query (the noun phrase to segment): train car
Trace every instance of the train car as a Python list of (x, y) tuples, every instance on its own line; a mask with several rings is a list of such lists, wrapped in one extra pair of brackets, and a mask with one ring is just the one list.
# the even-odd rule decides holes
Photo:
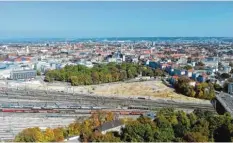
[(38, 111), (34, 110), (24, 110), (24, 113), (38, 113)]
[(33, 105), (23, 105), (23, 108), (27, 108), (32, 109), (33, 107)]
[(141, 115), (145, 112), (137, 111), (134, 111), (130, 112), (130, 115)]
[(69, 106), (63, 105), (58, 105), (58, 109), (69, 109)]
[(108, 109), (108, 107), (103, 107), (95, 106), (97, 107), (93, 106), (92, 105), (92, 109), (98, 109), (96, 110), (104, 109)]
[(60, 111), (58, 110), (47, 110), (47, 113), (60, 113)]
[(0, 107), (5, 108), (11, 108), (10, 105), (3, 105)]
[(69, 110), (59, 110), (60, 113), (63, 113), (74, 114), (75, 112), (74, 108), (73, 110), (71, 109), (72, 110), (67, 109)]
[(38, 110), (38, 113), (47, 113), (47, 110)]
[(37, 106), (31, 108), (37, 110), (39, 109), (43, 109), (40, 107), (35, 107)]
[(22, 106), (16, 105), (12, 105), (11, 108), (22, 108)]
[(74, 105), (73, 105), (68, 107), (71, 109), (81, 109), (81, 106), (76, 105), (78, 106)]
[(55, 106), (44, 106), (46, 107), (42, 107), (42, 109), (55, 109), (57, 107)]
[(145, 110), (149, 110), (149, 107), (141, 106), (129, 106), (128, 109), (134, 109)]
[(15, 109), (10, 108), (6, 109), (1, 109), (2, 112), (9, 112), (20, 113), (24, 113), (25, 111), (29, 111), (31, 109)]
[(122, 115), (129, 115), (131, 113), (128, 111), (119, 111), (119, 114)]
[(81, 106), (81, 109), (85, 109), (88, 110), (92, 109), (92, 107), (86, 106)]

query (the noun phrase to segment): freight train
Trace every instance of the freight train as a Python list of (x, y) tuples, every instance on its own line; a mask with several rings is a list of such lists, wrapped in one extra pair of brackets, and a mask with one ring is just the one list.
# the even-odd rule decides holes
[(29, 109), (27, 108), (32, 109), (89, 109), (87, 110), (92, 109), (106, 109), (110, 107), (102, 107), (96, 106), (98, 107), (92, 106), (85, 106), (73, 105), (69, 106), (55, 105), (50, 106), (44, 105), (46, 106), (42, 105), (41, 106), (29, 105), (21, 105), (17, 104), (19, 105), (0, 105), (0, 108), (16, 108), (16, 109), (20, 108), (25, 109), (23, 108)]
[(10, 108), (2, 108), (1, 110), (0, 108), (0, 112), (17, 113), (57, 113), (74, 114), (96, 114), (100, 111), (109, 112), (113, 112), (119, 115), (141, 115), (145, 113), (145, 111), (135, 110), (127, 110), (129, 109), (123, 110), (95, 110), (97, 109), (93, 110), (85, 110), (69, 109), (64, 110), (60, 109), (59, 110), (55, 109), (26, 109), (20, 108), (22, 109)]

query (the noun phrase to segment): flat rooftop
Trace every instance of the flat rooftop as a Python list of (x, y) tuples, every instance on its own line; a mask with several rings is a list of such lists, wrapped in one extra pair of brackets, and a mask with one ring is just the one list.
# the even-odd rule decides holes
[(14, 70), (16, 71), (12, 71), (12, 73), (18, 73), (31, 72), (36, 72), (36, 70)]

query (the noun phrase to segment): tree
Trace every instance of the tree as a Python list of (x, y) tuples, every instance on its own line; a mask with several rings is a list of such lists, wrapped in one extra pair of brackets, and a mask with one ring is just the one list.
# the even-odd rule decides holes
[(62, 141), (69, 136), (80, 135), (81, 142), (121, 142), (119, 141), (128, 142), (175, 142), (179, 141), (186, 142), (206, 142), (210, 141), (223, 142), (231, 142), (233, 138), (233, 126), (232, 119), (230, 113), (226, 113), (223, 115), (217, 115), (210, 111), (194, 110), (194, 112), (187, 114), (182, 111), (176, 111), (172, 108), (163, 108), (158, 111), (154, 121), (147, 117), (142, 115), (134, 121), (134, 119), (130, 119), (124, 122), (125, 126), (126, 127), (121, 130), (120, 134), (115, 132), (109, 132), (106, 134), (100, 134), (102, 133), (93, 129), (105, 122), (111, 121), (113, 118), (113, 113), (100, 111), (97, 112), (87, 119), (82, 122), (78, 121), (71, 123), (68, 127), (62, 128), (61, 127), (53, 129), (48, 128), (44, 131), (41, 131), (38, 127), (25, 129), (16, 136), (14, 141), (21, 142), (55, 142)]
[(206, 65), (202, 62), (198, 62), (197, 65), (198, 66), (204, 66)]
[(41, 76), (41, 73), (38, 69), (37, 72), (37, 76)]
[(188, 96), (194, 97), (196, 93), (197, 92), (195, 92), (193, 87), (189, 85), (189, 82), (192, 81), (188, 78), (183, 76), (179, 78), (177, 83), (175, 83), (174, 87), (176, 91), (177, 92), (185, 95)]
[(226, 73), (222, 73), (221, 76), (221, 78), (226, 79), (231, 77), (232, 76)]
[(222, 91), (223, 89), (219, 84), (215, 83), (214, 84), (214, 89), (217, 91)]
[(156, 129), (155, 124), (150, 120), (147, 119), (149, 118), (145, 118), (141, 116), (138, 120), (129, 122), (130, 123), (126, 124), (125, 128), (122, 129), (122, 132), (121, 137), (122, 141), (131, 142), (146, 142), (144, 141), (150, 142), (154, 141), (154, 135), (153, 135)]
[(115, 81), (119, 81), (120, 77), (120, 74), (119, 73), (114, 71), (114, 72), (111, 73), (112, 76), (112, 80)]
[(113, 81), (112, 75), (109, 73), (107, 74), (106, 75), (106, 79), (108, 83)]
[(177, 115), (177, 119), (180, 124), (182, 125), (187, 129), (191, 126), (190, 121), (185, 112), (182, 111), (178, 111)]
[(137, 74), (137, 70), (134, 66), (130, 66), (128, 69), (129, 72), (130, 70), (131, 74), (131, 78), (135, 78), (133, 77), (137, 76), (138, 72)]
[(37, 127), (33, 128), (29, 128), (25, 129), (16, 136), (15, 141), (16, 142), (43, 142), (44, 140), (43, 134), (42, 134), (41, 130)]
[(198, 85), (197, 84), (195, 91), (196, 89), (196, 97), (199, 98), (204, 99), (208, 99), (210, 100), (214, 98), (215, 96), (215, 92), (214, 87), (212, 83), (208, 83), (204, 82), (205, 83), (202, 83)]
[(54, 133), (52, 129), (48, 128), (47, 127), (44, 133), (44, 142), (50, 142), (54, 141), (54, 137), (55, 139), (54, 134)]
[(231, 134), (229, 130), (226, 125), (221, 125), (221, 126), (217, 128), (214, 132), (214, 137), (216, 142), (231, 142), (232, 141), (231, 138)]
[(77, 122), (73, 123), (72, 123), (68, 126), (68, 130), (69, 136), (73, 136), (81, 134), (80, 133), (81, 128), (79, 123)]
[(189, 132), (184, 136), (184, 140), (188, 142), (208, 142), (208, 137), (203, 135), (199, 132)]
[(187, 65), (183, 67), (185, 70), (189, 70), (193, 68), (191, 67), (193, 66)]
[(155, 121), (155, 122), (159, 129), (155, 132), (154, 137), (156, 142), (160, 141), (161, 142), (165, 142), (172, 141), (175, 137), (174, 131), (170, 122), (162, 115), (161, 115), (159, 116), (158, 116), (156, 120)]
[(51, 82), (52, 80), (49, 76), (45, 76), (45, 77), (44, 81), (47, 82)]
[(63, 141), (64, 139), (63, 129), (61, 128), (55, 128), (54, 130), (53, 128), (54, 136), (54, 141), (57, 142)]
[(77, 76), (71, 76), (70, 81), (71, 79), (71, 84), (72, 86), (76, 86), (79, 85), (78, 78)]
[(127, 78), (127, 72), (125, 70), (121, 70), (123, 71), (120, 71), (120, 78), (119, 76), (120, 80), (126, 80)]
[(147, 68), (145, 67), (142, 72), (142, 76), (150, 76), (150, 77), (154, 76), (154, 73), (152, 69), (151, 68)]
[(88, 120), (86, 120), (81, 124), (80, 129), (81, 133), (80, 131), (80, 138), (82, 142), (87, 142), (89, 138), (92, 133), (93, 128), (90, 120), (86, 119)]
[(114, 119), (114, 113), (112, 112), (107, 112), (105, 120), (106, 122), (111, 121), (115, 120)]
[(214, 139), (217, 142), (232, 142), (233, 131), (233, 127), (232, 120), (230, 113), (225, 113), (224, 115), (220, 115), (217, 121), (217, 126), (215, 125), (216, 128), (215, 129), (213, 133)]
[(114, 133), (109, 132), (107, 133), (104, 135), (103, 135), (100, 133), (95, 133), (91, 136), (90, 141), (93, 142), (120, 142), (120, 138), (118, 137), (116, 137), (112, 134)]
[(92, 68), (88, 68), (84, 66), (80, 65), (74, 66), (68, 65), (63, 68), (59, 70), (51, 70), (47, 72), (44, 80), (48, 82), (52, 82), (53, 80), (70, 82), (72, 86), (95, 84), (113, 82), (118, 81), (122, 81), (129, 78), (133, 78), (137, 76), (141, 71), (142, 69), (146, 69), (145, 74), (145, 76), (153, 76), (154, 72), (152, 69), (138, 64), (128, 63), (116, 64), (118, 63), (111, 63), (107, 64), (100, 64), (96, 65)]
[(130, 78), (134, 78), (134, 76), (131, 70), (127, 70), (127, 77)]
[(193, 132), (198, 132), (207, 137), (209, 136), (209, 122), (205, 119), (199, 119), (193, 126), (191, 130)]
[(220, 62), (219, 61), (218, 66), (219, 68), (223, 68), (223, 64)]
[(193, 113), (188, 114), (188, 119), (189, 117), (190, 123), (191, 125), (195, 124), (197, 120), (197, 116), (192, 112)]
[(158, 69), (158, 68), (154, 70), (154, 76), (164, 76), (164, 72), (160, 69)]
[(179, 123), (175, 125), (174, 128), (174, 133), (177, 139), (178, 138), (183, 138), (186, 133), (187, 133), (189, 129), (188, 129), (183, 125), (180, 123)]
[(95, 71), (93, 71), (91, 77), (92, 75), (92, 79), (94, 84), (98, 84), (100, 81), (99, 73)]

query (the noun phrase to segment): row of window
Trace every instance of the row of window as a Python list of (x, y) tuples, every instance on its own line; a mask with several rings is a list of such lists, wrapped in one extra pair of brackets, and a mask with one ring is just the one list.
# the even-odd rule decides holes
[(30, 73), (13, 73), (13, 79), (22, 79), (31, 78), (36, 76), (36, 73), (32, 72)]

